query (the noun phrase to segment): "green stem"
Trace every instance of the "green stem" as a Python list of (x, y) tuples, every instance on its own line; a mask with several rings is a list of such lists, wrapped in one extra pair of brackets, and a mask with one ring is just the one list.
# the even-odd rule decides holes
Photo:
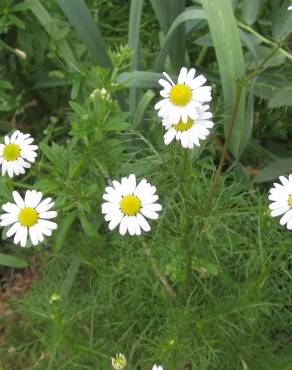
[(228, 130), (225, 142), (223, 147), (222, 152), (217, 170), (215, 177), (210, 187), (207, 199), (205, 208), (203, 214), (209, 213), (208, 212), (208, 211), (212, 203), (213, 194), (218, 184), (219, 179), (221, 174), (226, 157), (229, 145), (232, 137), (232, 133), (235, 125), (240, 101), (243, 85), (240, 81), (236, 81), (236, 86), (235, 99), (232, 108), (231, 121)]
[(254, 35), (262, 41), (262, 42), (275, 48), (289, 59), (292, 60), (292, 55), (284, 49), (281, 47), (277, 48), (277, 44), (274, 42), (266, 38), (254, 30), (249, 26), (239, 21), (238, 20), (238, 25), (242, 28)]

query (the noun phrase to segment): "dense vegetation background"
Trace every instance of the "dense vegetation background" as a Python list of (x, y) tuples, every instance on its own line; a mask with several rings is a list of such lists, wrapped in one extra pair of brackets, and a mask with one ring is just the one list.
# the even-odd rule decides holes
[[(11, 190), (38, 189), (56, 200), (58, 231), (42, 245), (26, 249), (15, 247), (3, 234), (0, 261), (0, 368), (4, 370), (59, 369), (110, 369), (110, 356), (123, 352), (128, 359), (128, 369), (150, 370), (156, 361), (166, 369), (227, 370), (292, 370), (291, 325), (291, 234), (270, 217), (267, 194), (272, 181), (292, 170), (291, 86), (292, 78), (292, 11), (288, 12), (289, 1), (273, 0), (185, 0), (92, 0), (28, 1), (2, 0), (0, 6), (0, 126), (2, 136), (16, 128), (32, 134), (40, 146), (38, 160), (25, 176), (16, 178), (0, 177), (1, 203), (11, 200)], [(166, 147), (163, 142), (163, 129), (153, 107), (158, 98), (158, 80), (164, 70), (175, 77), (182, 65), (193, 67), (206, 76), (213, 89), (212, 109), (215, 125), (212, 134), (198, 149), (185, 153), (178, 143)], [(109, 232), (100, 211), (102, 194), (109, 179), (118, 179), (131, 173), (156, 185), (163, 209), (159, 220), (151, 224), (151, 232), (138, 238), (120, 236), (117, 232)], [(222, 175), (213, 195), (213, 201), (205, 213), (206, 202), (228, 129), (237, 81), (245, 83), (245, 76), (250, 76), (243, 89), (239, 112)]]

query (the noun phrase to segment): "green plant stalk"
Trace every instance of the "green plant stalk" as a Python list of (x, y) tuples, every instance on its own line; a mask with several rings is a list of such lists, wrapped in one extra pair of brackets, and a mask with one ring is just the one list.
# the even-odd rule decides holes
[(277, 43), (274, 42), (268, 39), (260, 34), (254, 30), (249, 26), (239, 21), (237, 21), (237, 24), (242, 28), (254, 35), (258, 38), (264, 43), (271, 46), (276, 48), (280, 52), (289, 59), (292, 60), (292, 55), (284, 49), (281, 47), (277, 47)]

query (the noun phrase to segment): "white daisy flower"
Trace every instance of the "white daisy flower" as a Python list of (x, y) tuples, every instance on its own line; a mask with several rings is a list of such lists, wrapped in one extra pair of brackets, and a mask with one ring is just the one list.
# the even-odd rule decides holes
[(114, 356), (116, 357), (111, 357), (112, 363), (112, 367), (116, 370), (122, 370), (126, 367), (127, 363), (126, 359), (124, 355), (120, 353), (119, 353)]
[(122, 177), (121, 182), (113, 181), (113, 187), (106, 187), (104, 196), (102, 197), (107, 201), (102, 204), (102, 213), (105, 214), (105, 220), (109, 222), (109, 229), (112, 230), (119, 225), (119, 231), (121, 235), (125, 235), (127, 232), (131, 235), (141, 235), (141, 229), (146, 232), (150, 231), (150, 227), (145, 218), (156, 219), (160, 216), (156, 213), (162, 209), (161, 204), (155, 203), (159, 197), (155, 194), (156, 190), (155, 186), (153, 186), (144, 179), (136, 186), (136, 178), (134, 174), (132, 174), (127, 177)]
[(212, 113), (208, 111), (209, 107), (207, 104), (200, 109), (197, 110), (198, 118), (194, 119), (189, 118), (186, 124), (181, 120), (177, 123), (173, 123), (164, 118), (162, 121), (162, 123), (166, 130), (166, 132), (164, 135), (164, 143), (167, 145), (175, 139), (181, 142), (182, 147), (185, 148), (193, 149), (195, 145), (200, 147), (200, 140), (205, 140), (209, 134), (209, 130), (215, 125), (212, 120)]
[(39, 147), (36, 145), (31, 145), (34, 140), (29, 134), (24, 134), (17, 130), (13, 132), (10, 138), (7, 134), (4, 138), (4, 144), (0, 144), (0, 163), (2, 166), (2, 176), (7, 172), (9, 177), (13, 177), (15, 175), (24, 174), (26, 169), (31, 167), (31, 164), (28, 162), (34, 162), (37, 155), (36, 151)]
[(28, 235), (33, 245), (36, 245), (44, 240), (44, 236), (51, 236), (53, 230), (57, 229), (57, 224), (47, 220), (57, 217), (57, 211), (48, 211), (53, 207), (54, 203), (51, 198), (42, 199), (43, 194), (34, 190), (26, 190), (24, 200), (16, 190), (12, 193), (15, 203), (5, 203), (2, 207), (5, 213), (0, 216), (0, 226), (4, 227), (7, 226), (12, 225), (9, 229), (6, 234), (7, 237), (14, 235), (14, 244), (19, 244), (23, 247), (26, 247)]
[(281, 225), (286, 225), (287, 229), (292, 230), (292, 174), (287, 178), (283, 176), (278, 177), (282, 184), (274, 183), (274, 187), (270, 189), (269, 198), (272, 202), (269, 206), (271, 212), (271, 216), (276, 217), (282, 215), (280, 222)]
[(155, 364), (152, 369), (153, 370), (163, 370), (162, 366), (158, 366)]
[(164, 89), (159, 93), (164, 99), (160, 100), (154, 107), (158, 112), (158, 116), (164, 117), (173, 123), (177, 123), (181, 120), (186, 124), (189, 118), (194, 119), (198, 118), (197, 109), (202, 107), (203, 103), (212, 101), (211, 92), (211, 86), (203, 86), (207, 80), (203, 75), (200, 75), (195, 78), (196, 69), (192, 68), (188, 71), (186, 67), (182, 67), (180, 71), (177, 85), (173, 82), (169, 75), (164, 72), (163, 73), (167, 80), (161, 78), (158, 82)]

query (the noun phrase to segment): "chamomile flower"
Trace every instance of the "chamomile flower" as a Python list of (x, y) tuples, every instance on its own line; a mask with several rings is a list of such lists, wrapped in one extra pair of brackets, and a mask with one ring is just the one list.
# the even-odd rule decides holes
[(166, 145), (167, 145), (175, 139), (181, 142), (182, 147), (192, 149), (196, 146), (200, 146), (200, 140), (205, 140), (209, 134), (209, 129), (213, 128), (212, 113), (208, 112), (209, 107), (208, 104), (197, 110), (198, 118), (194, 119), (188, 118), (187, 124), (181, 120), (177, 123), (173, 123), (164, 118), (162, 121), (162, 123), (166, 130), (166, 132), (164, 135), (164, 141)]
[(141, 229), (146, 232), (150, 231), (150, 227), (145, 218), (156, 219), (160, 216), (156, 213), (162, 209), (161, 205), (157, 203), (158, 197), (155, 193), (157, 189), (144, 179), (140, 181), (138, 185), (136, 183), (136, 176), (132, 174), (127, 177), (122, 177), (121, 182), (113, 181), (113, 187), (106, 187), (103, 197), (105, 201), (102, 205), (102, 213), (105, 214), (105, 220), (109, 222), (109, 229), (112, 230), (119, 225), (119, 233), (124, 236), (127, 232), (131, 235), (141, 235)]
[(162, 366), (158, 366), (155, 364), (152, 369), (153, 370), (163, 370)]
[(126, 359), (124, 355), (120, 353), (119, 353), (115, 355), (116, 356), (111, 358), (112, 363), (112, 367), (116, 370), (122, 370), (126, 368), (127, 363)]
[(0, 163), (2, 166), (2, 176), (7, 172), (9, 177), (13, 177), (15, 175), (24, 174), (26, 169), (31, 167), (30, 162), (34, 162), (37, 155), (36, 151), (39, 147), (36, 145), (32, 145), (34, 139), (28, 134), (24, 134), (17, 130), (15, 130), (10, 138), (7, 134), (4, 138), (4, 144), (0, 144)]
[(57, 217), (57, 211), (50, 211), (54, 204), (51, 198), (46, 198), (42, 200), (43, 194), (34, 190), (27, 190), (23, 199), (17, 191), (13, 191), (12, 195), (15, 203), (5, 203), (2, 207), (5, 213), (0, 216), (0, 226), (4, 227), (12, 225), (8, 230), (6, 234), (7, 237), (14, 235), (14, 244), (19, 244), (23, 247), (26, 247), (28, 235), (33, 245), (37, 245), (44, 240), (44, 236), (51, 236), (53, 230), (57, 229), (57, 224), (47, 220)]
[(288, 178), (280, 175), (279, 179), (281, 183), (274, 183), (274, 187), (270, 189), (269, 196), (269, 200), (273, 202), (269, 206), (271, 213), (271, 217), (276, 217), (282, 215), (280, 222), (281, 225), (286, 225), (287, 229), (292, 230), (292, 174), (290, 174)]
[(183, 123), (188, 123), (188, 118), (194, 119), (198, 118), (197, 109), (202, 107), (203, 104), (212, 100), (211, 93), (211, 86), (203, 86), (207, 80), (203, 75), (195, 76), (196, 71), (193, 67), (189, 71), (183, 66), (180, 71), (177, 84), (173, 82), (169, 75), (164, 72), (163, 73), (166, 79), (160, 79), (159, 83), (164, 89), (159, 93), (163, 98), (154, 107), (158, 112), (158, 116), (167, 118), (166, 119), (170, 122), (177, 124), (181, 119)]

